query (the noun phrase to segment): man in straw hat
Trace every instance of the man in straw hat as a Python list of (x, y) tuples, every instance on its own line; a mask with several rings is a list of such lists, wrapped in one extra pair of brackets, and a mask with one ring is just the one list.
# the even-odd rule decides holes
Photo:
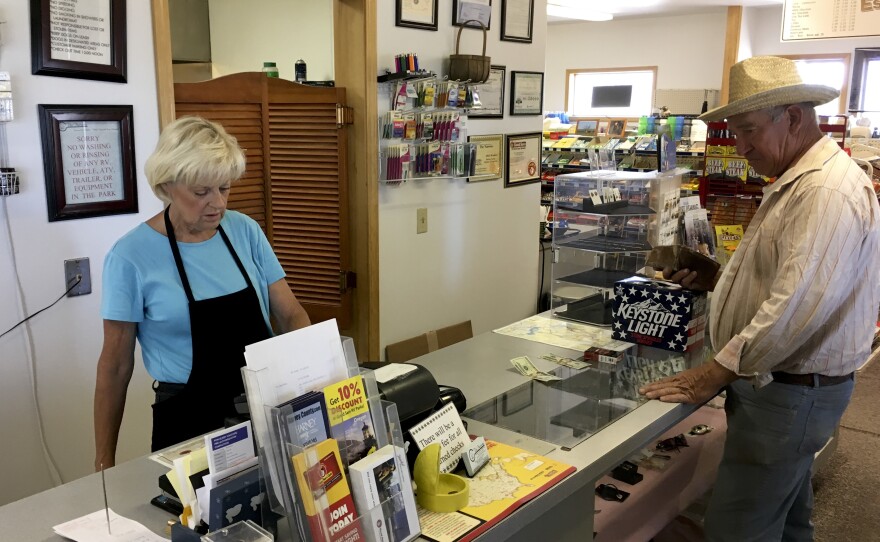
[[(706, 120), (728, 119), (728, 127), (736, 137), (738, 151), (759, 174), (777, 179), (763, 189), (764, 199), (717, 284), (711, 302), (709, 327), (715, 357), (700, 366), (641, 388), (646, 397), (671, 402), (702, 403), (726, 387), (727, 441), (706, 518), (707, 541), (812, 540), (810, 472), (815, 453), (829, 440), (849, 401), (854, 384), (853, 373), (869, 356), (880, 299), (880, 209), (869, 179), (842, 150), (819, 130), (814, 107), (836, 98), (839, 92), (826, 86), (803, 84), (791, 60), (769, 56), (751, 58), (735, 64), (730, 70), (730, 102), (699, 117)], [(688, 288), (697, 275), (686, 269), (664, 274)]]

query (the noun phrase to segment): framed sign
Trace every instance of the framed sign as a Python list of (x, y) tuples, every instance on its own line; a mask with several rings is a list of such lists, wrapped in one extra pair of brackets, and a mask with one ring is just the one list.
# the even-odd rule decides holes
[(626, 119), (614, 119), (610, 121), (608, 132), (608, 136), (612, 137), (617, 138), (623, 137), (625, 129)]
[(501, 11), (501, 26), (500, 39), (504, 41), (511, 41), (525, 43), (532, 43), (534, 0), (502, 0)]
[(496, 135), (477, 135), (468, 137), (469, 142), (475, 143), (475, 165), (473, 171), (473, 176), (468, 178), (469, 182), (481, 181), (499, 179), (502, 175), (502, 168), (504, 152), (504, 146), (503, 142), (504, 138), (500, 133)]
[(438, 27), (438, 0), (396, 0), (396, 26), (401, 27), (407, 27), (433, 31), (437, 31)]
[(505, 177), (505, 187), (516, 186), (540, 181), (541, 148), (542, 136), (541, 132), (512, 134), (506, 136)]
[(510, 111), (510, 115), (538, 115), (542, 114), (543, 101), (543, 80), (544, 74), (540, 72), (511, 71), (511, 88)]
[(476, 118), (503, 118), (504, 114), (504, 90), (506, 75), (506, 66), (490, 66), (490, 72), (488, 80), (483, 83), (478, 84), (480, 100), (483, 105), (481, 109), (472, 109), (468, 111), (468, 116)]
[(455, 26), (464, 26), (468, 28), (472, 28), (481, 29), (480, 25), (473, 22), (465, 24), (468, 21), (477, 21), (482, 24), (486, 30), (490, 30), (491, 10), (491, 0), (453, 0), (452, 24)]
[(39, 114), (47, 194), (48, 217), (50, 222), (64, 220), (138, 212), (132, 117), (132, 106), (102, 105), (49, 105), (39, 104)]
[(126, 83), (126, 0), (30, 0), (32, 59), (32, 74), (99, 80)]

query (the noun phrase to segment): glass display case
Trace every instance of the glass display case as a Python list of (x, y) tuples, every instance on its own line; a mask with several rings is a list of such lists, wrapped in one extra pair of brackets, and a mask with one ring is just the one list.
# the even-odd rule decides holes
[(634, 275), (644, 267), (647, 256), (652, 247), (650, 232), (655, 231), (655, 210), (650, 207), (652, 182), (659, 175), (652, 173), (597, 171), (556, 176), (555, 185), (552, 236), (553, 255), (551, 291), (551, 309), (554, 316), (586, 323), (606, 326), (611, 324), (611, 294), (615, 282)]

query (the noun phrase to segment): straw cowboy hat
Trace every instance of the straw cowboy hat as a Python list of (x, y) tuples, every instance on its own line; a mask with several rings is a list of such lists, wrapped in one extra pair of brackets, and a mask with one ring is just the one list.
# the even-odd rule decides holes
[(798, 73), (796, 65), (792, 60), (771, 56), (758, 56), (741, 61), (732, 66), (730, 70), (729, 103), (700, 115), (698, 119), (711, 121), (724, 119), (732, 116), (775, 106), (808, 102), (818, 105), (826, 103), (838, 97), (840, 92), (832, 87), (803, 83)]

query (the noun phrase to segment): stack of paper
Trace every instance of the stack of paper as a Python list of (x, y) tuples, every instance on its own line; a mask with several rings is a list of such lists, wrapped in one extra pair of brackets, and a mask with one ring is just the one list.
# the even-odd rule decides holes
[(106, 511), (102, 509), (95, 512), (53, 527), (55, 534), (79, 542), (168, 542), (166, 539), (154, 533), (141, 524), (137, 522), (119, 515), (109, 509), (110, 523), (108, 527)]

